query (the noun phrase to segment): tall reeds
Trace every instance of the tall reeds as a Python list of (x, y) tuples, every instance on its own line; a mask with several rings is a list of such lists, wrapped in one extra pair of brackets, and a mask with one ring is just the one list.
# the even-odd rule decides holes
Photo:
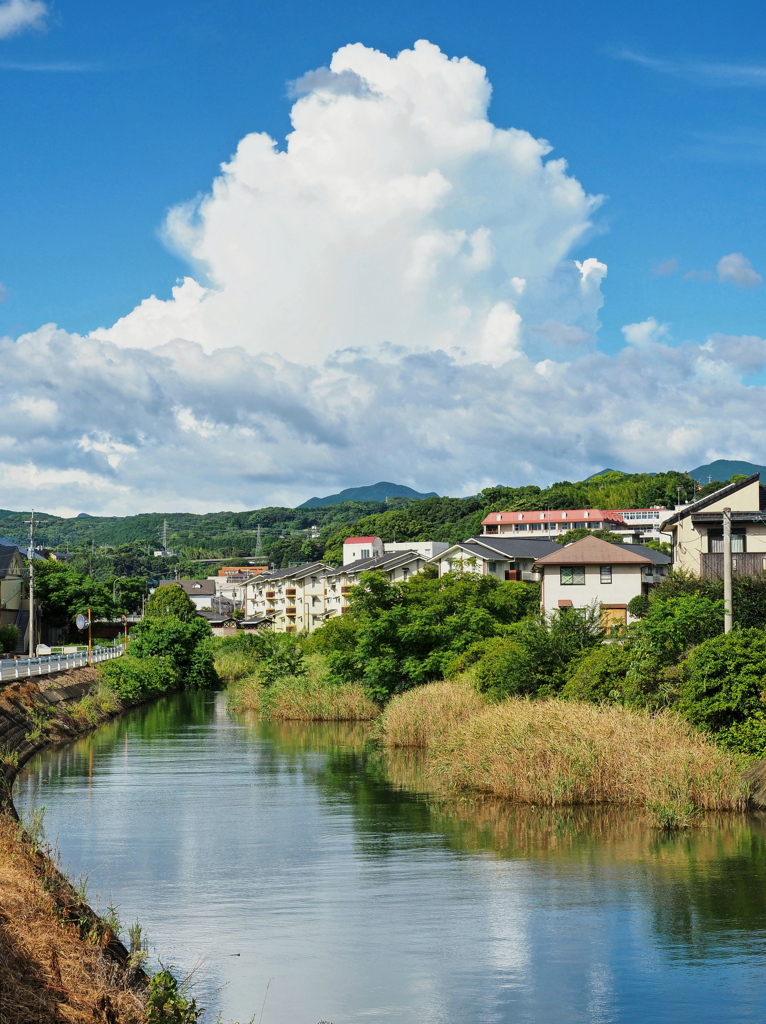
[(443, 738), (457, 725), (478, 714), (486, 708), (486, 700), (466, 679), (453, 682), (437, 682), (414, 688), (393, 698), (382, 713), (379, 726), (383, 742), (391, 747), (427, 747)]
[(523, 803), (551, 806), (605, 803), (650, 808), (661, 827), (680, 827), (697, 810), (733, 810), (745, 808), (749, 788), (742, 780), (740, 759), (710, 742), (679, 716), (667, 712), (654, 715), (646, 711), (553, 699), (537, 701), (514, 698), (489, 706), (465, 680), (431, 684), (413, 689), (393, 699), (380, 717), (380, 734), (386, 746), (423, 748), (426, 756), (417, 764), (437, 789), (461, 790), (492, 795)]
[(560, 700), (530, 701), (510, 698), (459, 724), (431, 748), (428, 770), (436, 781), (449, 787), (488, 793), (521, 802), (548, 805), (609, 803), (650, 807), (661, 817), (662, 807), (680, 816), (681, 810), (740, 810), (747, 804), (747, 787), (741, 780), (741, 764), (728, 752), (715, 746), (674, 713), (657, 714), (615, 706), (602, 706)]

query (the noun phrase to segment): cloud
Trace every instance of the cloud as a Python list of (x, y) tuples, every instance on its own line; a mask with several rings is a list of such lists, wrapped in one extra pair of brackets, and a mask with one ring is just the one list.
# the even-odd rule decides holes
[(730, 283), (738, 287), (750, 289), (759, 286), (763, 280), (762, 276), (755, 271), (750, 262), (742, 253), (732, 253), (722, 257), (718, 262), (716, 269), (718, 281)]
[(654, 276), (669, 276), (675, 274), (680, 268), (679, 261), (675, 258), (668, 258), (653, 266), (651, 271)]
[(623, 327), (625, 345), (613, 356), (597, 348), (607, 266), (586, 249), (598, 205), (544, 142), (519, 129), (495, 127), (487, 118), (490, 87), (482, 67), (422, 42), (393, 58), (356, 44), (337, 51), (329, 65), (333, 76), (349, 71), (365, 81), (370, 92), (327, 88), (327, 76), (314, 81), (292, 107), (292, 132), (282, 148), (265, 134), (246, 135), (206, 196), (172, 211), (165, 229), (192, 269), (165, 301), (151, 296), (115, 324), (82, 337), (49, 324), (16, 339), (0, 338), (0, 469), (4, 506), (117, 514), (154, 509), (202, 511), (287, 503), (376, 479), (393, 479), (421, 489), (463, 495), (500, 480), (510, 483), (582, 477), (606, 465), (651, 470), (704, 463), (710, 452), (747, 452), (763, 461), (763, 388), (743, 381), (759, 371), (766, 340), (713, 335), (702, 343), (671, 344), (669, 328), (654, 317)]
[(292, 98), (296, 98), (314, 93), (318, 94), (323, 92), (335, 95), (350, 95), (358, 98), (374, 96), (375, 94), (365, 79), (355, 72), (347, 68), (339, 72), (335, 72), (328, 68), (324, 67), (307, 73), (295, 80), (288, 83), (288, 95)]
[(654, 317), (650, 317), (645, 321), (627, 325), (621, 329), (627, 344), (641, 348), (657, 343), (669, 335), (669, 324), (660, 324)]
[(762, 87), (766, 85), (766, 65), (738, 64), (689, 60), (680, 60), (657, 58), (626, 49), (614, 53), (617, 59), (633, 63), (652, 71), (680, 78), (699, 84), (718, 86)]
[(40, 0), (6, 0), (0, 4), (0, 39), (7, 38), (29, 29), (43, 29), (48, 13), (48, 5)]
[(51, 73), (78, 73), (99, 70), (101, 66), (93, 63), (64, 61), (54, 62), (22, 62), (0, 61), (0, 70), (28, 72)]

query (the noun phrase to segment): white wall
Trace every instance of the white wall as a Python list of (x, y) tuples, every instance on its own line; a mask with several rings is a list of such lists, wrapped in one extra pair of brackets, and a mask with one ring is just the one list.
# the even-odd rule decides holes
[(386, 554), (391, 553), (409, 551), (414, 551), (426, 559), (432, 558), (444, 551), (447, 550), (450, 545), (445, 542), (435, 542), (412, 541), (406, 542), (385, 543), (383, 546)]
[(343, 564), (345, 565), (366, 557), (380, 557), (384, 552), (383, 542), (379, 538), (375, 537), (372, 541), (367, 541), (359, 543), (354, 543), (344, 542), (343, 549)]
[(585, 568), (585, 585), (560, 584), (560, 566), (545, 566), (542, 584), (542, 602), (545, 612), (551, 612), (558, 608), (559, 600), (571, 601), (574, 608), (586, 608), (597, 602), (606, 605), (627, 605), (632, 598), (642, 593), (642, 564), (617, 564), (612, 566), (612, 584), (600, 583), (600, 565), (568, 566), (563, 568)]

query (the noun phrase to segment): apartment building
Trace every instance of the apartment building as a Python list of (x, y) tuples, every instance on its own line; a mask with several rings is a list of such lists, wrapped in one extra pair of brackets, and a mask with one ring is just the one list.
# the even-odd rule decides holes
[(440, 577), (455, 570), (475, 572), (481, 575), (495, 575), (499, 580), (533, 582), (540, 578), (534, 568), (535, 560), (562, 548), (552, 540), (543, 536), (538, 537), (508, 536), (495, 537), (483, 535), (469, 538), (465, 541), (450, 546), (429, 561), (438, 567)]
[(620, 513), (595, 509), (582, 509), (580, 510), (551, 510), (496, 512), (490, 513), (482, 522), (482, 535), (487, 536), (508, 537), (553, 538), (560, 536), (572, 529), (585, 528), (592, 530), (626, 530), (626, 522)]

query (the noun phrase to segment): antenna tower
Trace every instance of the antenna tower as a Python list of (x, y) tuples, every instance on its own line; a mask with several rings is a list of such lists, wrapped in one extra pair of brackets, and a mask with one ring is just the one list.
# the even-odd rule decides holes
[(257, 526), (256, 544), (255, 551), (255, 555), (260, 555), (262, 550), (261, 530), (261, 526), (259, 523)]

